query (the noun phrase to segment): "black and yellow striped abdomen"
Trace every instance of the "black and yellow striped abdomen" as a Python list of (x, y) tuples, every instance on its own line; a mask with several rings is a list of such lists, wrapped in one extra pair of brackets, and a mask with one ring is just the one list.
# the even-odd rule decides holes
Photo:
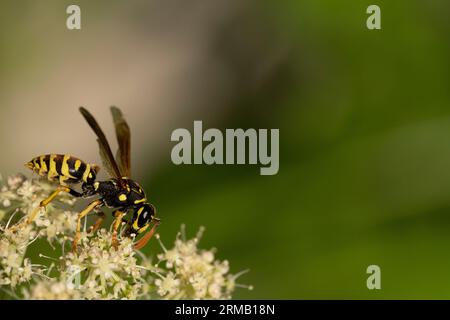
[(51, 181), (57, 181), (61, 184), (74, 184), (84, 182), (91, 184), (95, 181), (96, 175), (98, 168), (97, 166), (88, 164), (80, 159), (68, 155), (58, 154), (48, 154), (46, 155), (42, 155), (34, 158), (26, 164), (26, 166), (41, 176), (46, 177)]

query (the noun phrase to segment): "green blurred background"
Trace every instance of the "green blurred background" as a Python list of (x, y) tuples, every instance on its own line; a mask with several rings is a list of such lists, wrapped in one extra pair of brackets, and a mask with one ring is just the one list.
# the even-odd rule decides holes
[[(334, 299), (339, 298), (450, 298), (450, 40), (450, 3), (446, 0), (360, 1), (356, 0), (218, 1), (26, 1), (2, 1), (0, 5), (0, 141), (3, 152), (0, 163), (3, 176), (24, 170), (21, 165), (36, 155), (46, 153), (70, 153), (91, 162), (99, 162), (95, 139), (76, 109), (83, 104), (96, 115), (116, 148), (108, 105), (121, 106), (131, 126), (134, 179), (141, 181), (164, 223), (159, 228), (163, 242), (169, 246), (183, 222), (192, 236), (201, 224), (207, 228), (201, 246), (218, 248), (218, 258), (229, 259), (233, 273), (248, 268), (252, 271), (239, 280), (255, 286), (253, 291), (238, 289), (234, 298)], [(259, 176), (259, 166), (225, 166), (187, 165), (175, 166), (170, 159), (170, 133), (178, 127), (192, 130), (193, 120), (203, 120), (204, 128), (280, 128), (280, 171), (276, 176)], [(69, 32), (65, 27), (67, 5), (79, 4), (82, 16), (82, 30)], [(382, 267), (382, 289), (370, 291), (366, 286), (366, 268), (373, 263)], [(382, 30), (366, 29), (366, 7), (372, 3), (381, 6)], [(154, 242), (145, 251), (150, 256), (158, 247)]]

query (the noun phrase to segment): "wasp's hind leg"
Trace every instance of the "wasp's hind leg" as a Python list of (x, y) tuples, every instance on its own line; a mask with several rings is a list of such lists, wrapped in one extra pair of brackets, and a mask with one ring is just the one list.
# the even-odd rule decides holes
[(66, 192), (70, 194), (75, 197), (80, 197), (83, 195), (82, 194), (66, 186), (61, 185), (45, 199), (41, 201), (38, 207), (34, 208), (24, 221), (18, 223), (10, 228), (11, 231), (15, 231), (32, 223), (42, 208), (46, 208), (57, 196), (58, 194), (62, 192)]
[(40, 202), (40, 207), (45, 207), (54, 200), (59, 193), (64, 192), (68, 193), (75, 197), (80, 197), (83, 195), (82, 194), (66, 186), (64, 186), (60, 185), (49, 197), (45, 199)]
[(101, 200), (94, 200), (94, 201), (90, 203), (87, 207), (78, 214), (77, 223), (77, 227), (75, 236), (72, 245), (72, 252), (76, 252), (77, 248), (77, 245), (80, 238), (81, 228), (81, 219), (91, 212), (93, 210), (97, 208), (102, 205), (103, 205), (103, 201)]

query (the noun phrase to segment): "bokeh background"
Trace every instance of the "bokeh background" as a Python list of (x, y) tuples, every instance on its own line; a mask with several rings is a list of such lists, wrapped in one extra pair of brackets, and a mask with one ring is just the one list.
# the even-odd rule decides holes
[[(142, 183), (164, 222), (159, 229), (163, 241), (169, 246), (183, 222), (189, 234), (194, 235), (201, 224), (207, 228), (201, 246), (218, 248), (218, 258), (229, 260), (233, 272), (251, 269), (239, 282), (255, 285), (253, 291), (237, 290), (235, 298), (311, 299), (316, 298), (450, 298), (450, 22), (450, 3), (446, 0), (355, 1), (313, 0), (260, 1), (244, 0), (211, 1), (207, 0), (61, 1), (3, 0), (0, 5), (0, 170), (4, 176), (25, 171), (23, 164), (34, 156), (46, 153), (69, 153), (91, 162), (100, 162), (94, 137), (77, 110), (83, 104), (95, 114), (116, 149), (109, 105), (121, 106), (132, 129), (133, 177)], [(203, 120), (204, 128), (280, 128), (280, 172), (274, 176), (259, 176), (259, 166), (225, 166), (187, 165), (175, 166), (170, 159), (170, 133), (178, 127), (192, 130), (193, 120)], [(366, 27), (366, 7), (372, 3), (382, 7), (382, 31), (369, 31)], [(76, 32), (65, 29), (67, 5), (76, 3), (81, 7), (82, 29)], [(382, 290), (369, 291), (366, 287), (366, 267), (374, 263), (382, 267)], [(155, 242), (146, 248), (146, 254), (154, 255), (158, 247)]]

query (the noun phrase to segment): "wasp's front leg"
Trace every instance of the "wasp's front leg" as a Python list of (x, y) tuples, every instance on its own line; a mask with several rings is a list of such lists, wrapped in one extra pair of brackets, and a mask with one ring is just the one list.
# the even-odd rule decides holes
[(118, 246), (118, 240), (117, 238), (118, 230), (122, 222), (123, 217), (126, 213), (119, 210), (118, 210), (113, 213), (113, 214), (115, 218), (113, 224), (112, 242), (112, 246), (117, 250)]

